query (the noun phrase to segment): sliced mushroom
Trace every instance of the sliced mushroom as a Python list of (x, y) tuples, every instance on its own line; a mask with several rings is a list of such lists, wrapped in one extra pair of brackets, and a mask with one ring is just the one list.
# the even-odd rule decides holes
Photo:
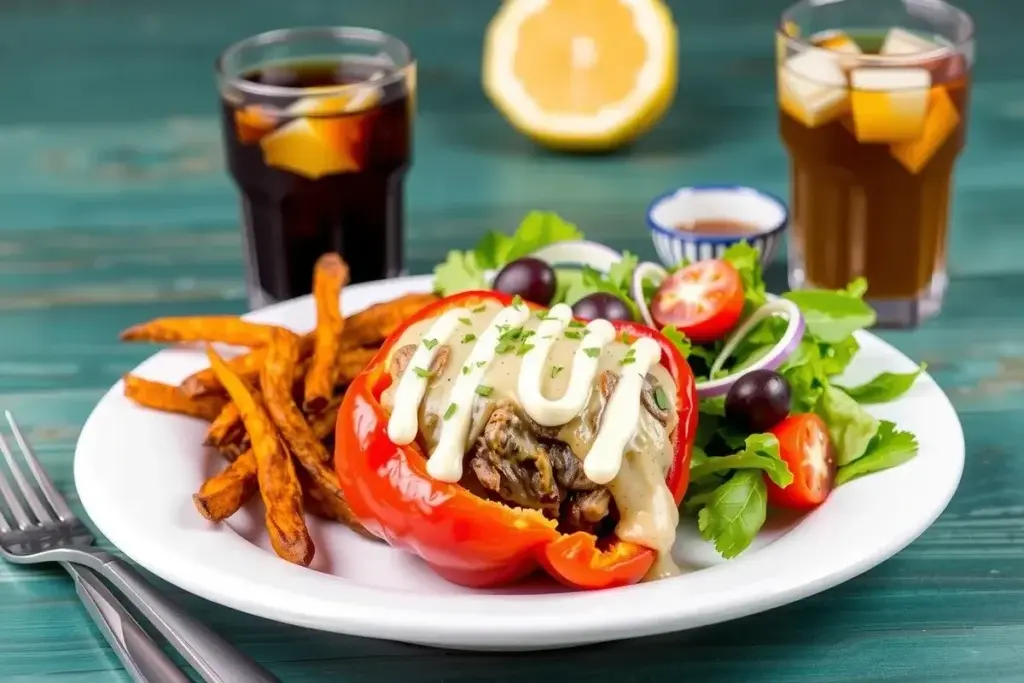
[(392, 356), (389, 368), (390, 374), (395, 381), (403, 375), (410, 361), (416, 350), (416, 344), (408, 344), (397, 349)]
[(667, 424), (670, 415), (668, 410), (659, 407), (656, 398), (656, 391), (659, 385), (654, 375), (648, 374), (645, 378), (642, 389), (641, 396), (641, 401), (644, 406), (652, 415), (656, 419), (663, 424)]
[[(392, 378), (396, 380), (404, 374), (413, 355), (415, 354), (417, 346), (414, 344), (408, 344), (401, 347), (395, 351), (391, 359), (389, 370)], [(448, 361), (451, 352), (449, 346), (445, 345), (439, 348), (430, 369), (431, 375), (435, 377), (439, 376), (443, 371)]]

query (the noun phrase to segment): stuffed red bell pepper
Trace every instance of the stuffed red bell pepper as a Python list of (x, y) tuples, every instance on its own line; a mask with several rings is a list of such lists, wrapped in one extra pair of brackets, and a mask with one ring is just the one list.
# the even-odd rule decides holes
[(371, 532), (394, 546), (417, 554), (445, 579), (467, 586), (491, 586), (514, 581), (540, 567), (565, 584), (588, 589), (625, 585), (672, 571), (669, 551), (678, 519), (677, 507), (688, 485), (690, 456), (697, 419), (697, 399), (692, 371), (673, 345), (656, 331), (634, 323), (574, 320), (567, 305), (541, 309), (493, 291), (473, 291), (451, 296), (425, 308), (391, 336), (368, 367), (350, 384), (339, 412), (336, 436), (336, 465), (341, 487), (355, 515)]

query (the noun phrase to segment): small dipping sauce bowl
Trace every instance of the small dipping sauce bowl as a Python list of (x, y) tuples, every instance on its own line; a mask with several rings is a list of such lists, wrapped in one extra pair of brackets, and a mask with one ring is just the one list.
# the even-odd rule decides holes
[(666, 268), (675, 268), (685, 260), (691, 262), (720, 258), (729, 247), (744, 240), (759, 252), (762, 266), (770, 262), (789, 222), (789, 215), (785, 204), (776, 196), (753, 188), (741, 186), (706, 185), (681, 187), (657, 197), (648, 207), (646, 219), (657, 254)]

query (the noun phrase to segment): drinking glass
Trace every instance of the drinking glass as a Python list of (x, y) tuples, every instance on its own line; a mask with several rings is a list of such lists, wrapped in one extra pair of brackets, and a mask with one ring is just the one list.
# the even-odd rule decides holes
[(337, 251), (348, 261), (353, 283), (399, 276), (403, 266), (404, 178), (411, 162), (415, 64), (409, 48), (396, 38), (372, 29), (344, 27), (280, 29), (249, 37), (229, 47), (216, 62), (228, 170), (240, 192), (250, 304), (254, 308), (311, 292), (313, 265), (324, 252)]
[(860, 276), (868, 281), (867, 299), (877, 311), (880, 326), (911, 327), (940, 310), (947, 284), (947, 251), (953, 171), (964, 144), (973, 57), (973, 22), (966, 13), (940, 0), (801, 0), (784, 12), (777, 34), (779, 129), (790, 160), (792, 226), (789, 241), (789, 276), (791, 288), (841, 288)]

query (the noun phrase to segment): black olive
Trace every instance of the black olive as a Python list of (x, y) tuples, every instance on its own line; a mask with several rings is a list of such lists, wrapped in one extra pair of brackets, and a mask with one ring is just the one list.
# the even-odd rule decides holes
[(532, 257), (523, 257), (507, 264), (496, 276), (493, 285), (495, 290), (511, 295), (517, 295), (526, 300), (542, 306), (549, 305), (556, 291), (556, 274), (550, 265), (543, 261)]
[(736, 380), (726, 395), (725, 407), (726, 417), (733, 424), (751, 433), (765, 432), (788, 416), (791, 405), (791, 389), (787, 380), (780, 374), (771, 370), (763, 369), (746, 373)]
[(631, 310), (621, 298), (612, 294), (603, 292), (596, 292), (582, 298), (572, 306), (573, 316), (586, 320), (591, 320), (601, 318), (611, 321), (634, 321)]

